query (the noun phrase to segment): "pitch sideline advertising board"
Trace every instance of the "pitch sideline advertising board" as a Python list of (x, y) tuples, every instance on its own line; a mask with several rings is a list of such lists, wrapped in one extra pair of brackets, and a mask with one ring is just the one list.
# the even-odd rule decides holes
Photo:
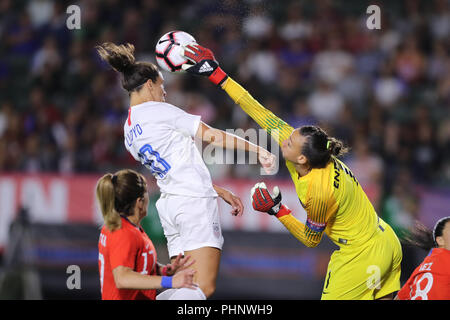
[[(21, 206), (29, 210), (30, 217), (33, 222), (48, 223), (92, 223), (100, 226), (102, 222), (102, 217), (95, 199), (95, 187), (100, 175), (67, 175), (45, 174), (0, 174), (0, 250), (4, 248), (8, 235), (8, 228)], [(230, 208), (224, 201), (219, 200), (221, 216), (221, 223), (223, 231), (287, 232), (280, 222), (267, 215), (255, 212), (251, 205), (250, 190), (258, 180), (228, 180), (214, 181), (214, 183), (229, 189), (241, 198), (245, 207), (245, 211), (242, 217), (237, 218), (229, 214)], [(450, 205), (450, 198), (448, 190), (432, 190), (421, 187), (419, 191), (421, 196), (421, 206), (419, 214), (419, 219), (428, 226), (432, 227), (439, 217), (446, 215), (446, 211)], [(270, 190), (273, 186), (278, 185), (282, 191), (284, 204), (291, 208), (297, 218), (304, 221), (306, 214), (299, 202), (292, 183), (286, 180), (270, 180), (267, 184)], [(148, 178), (150, 193), (158, 194), (158, 190), (152, 179)], [(374, 190), (370, 186), (363, 186), (370, 199)], [(154, 202), (149, 205), (154, 207)]]
[[(0, 247), (3, 248), (7, 240), (9, 226), (22, 206), (27, 209), (32, 222), (47, 223), (92, 223), (101, 226), (102, 218), (95, 197), (95, 189), (96, 183), (100, 176), (94, 175), (70, 175), (66, 176), (41, 174), (39, 175), (5, 174), (0, 176)], [(230, 208), (224, 201), (219, 200), (223, 230), (263, 231), (286, 232), (281, 224), (270, 216), (253, 212), (250, 201), (250, 190), (256, 181), (230, 181), (214, 181), (220, 185), (226, 187), (240, 197), (244, 203), (245, 211), (244, 217), (236, 218), (229, 214)], [(294, 190), (287, 181), (273, 181), (270, 185), (279, 185), (283, 191), (284, 203), (295, 209), (297, 217), (304, 220), (305, 213), (299, 204)], [(157, 191), (155, 184), (150, 183), (149, 189)]]
[[(237, 218), (229, 214), (230, 208), (224, 201), (219, 200), (222, 230), (225, 238), (216, 299), (319, 299), (330, 254), (336, 247), (325, 237), (319, 246), (313, 249), (307, 248), (286, 231), (280, 222), (268, 215), (255, 212), (251, 207), (250, 190), (256, 181), (242, 180), (223, 180), (214, 182), (232, 191), (244, 201), (245, 211), (242, 217)], [(60, 225), (66, 228), (72, 224), (93, 224), (96, 235), (102, 222), (101, 214), (95, 200), (95, 186), (100, 175), (50, 175), (2, 174), (0, 178), (0, 247), (4, 247), (8, 241), (10, 224), (14, 219), (20, 207), (28, 208), (31, 221), (37, 223)], [(432, 225), (439, 215), (443, 215), (450, 202), (447, 192), (421, 189), (421, 220), (428, 225)], [(300, 220), (304, 220), (306, 215), (298, 201), (295, 191), (290, 181), (274, 180), (266, 183), (270, 189), (277, 184), (283, 192), (283, 203), (289, 206)], [(150, 177), (149, 189), (154, 191), (151, 197), (148, 223), (154, 224), (150, 235), (156, 242), (161, 236), (160, 227), (154, 203), (159, 196), (158, 190)], [(63, 252), (63, 257), (73, 259), (70, 252), (63, 244), (71, 239), (64, 231), (61, 239), (44, 248), (45, 254)], [(88, 265), (95, 266), (97, 258), (95, 253), (97, 236), (92, 234), (92, 246), (83, 255)], [(97, 279), (94, 275), (88, 284), (82, 286), (92, 288), (92, 295), (97, 294)], [(158, 255), (164, 259), (164, 245), (159, 245)], [(367, 194), (371, 198), (371, 189), (365, 187)], [(72, 242), (68, 248), (73, 250), (77, 249)], [(52, 248), (60, 251), (53, 253)]]

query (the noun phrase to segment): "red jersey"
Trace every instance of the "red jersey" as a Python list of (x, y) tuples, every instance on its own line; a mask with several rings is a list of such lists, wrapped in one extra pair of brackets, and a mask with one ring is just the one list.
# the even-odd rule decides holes
[(415, 270), (402, 288), (398, 293), (398, 299), (403, 300), (450, 300), (450, 251), (442, 248), (434, 248), (430, 254), (424, 260)]
[(156, 275), (157, 264), (156, 266), (157, 255), (153, 244), (142, 228), (138, 227), (122, 216), (122, 225), (120, 229), (111, 232), (104, 225), (101, 231), (98, 247), (99, 251), (99, 265), (100, 281), (103, 300), (137, 300), (148, 299), (155, 300), (157, 290), (117, 289), (112, 272), (118, 266), (130, 267), (133, 271), (148, 275)]

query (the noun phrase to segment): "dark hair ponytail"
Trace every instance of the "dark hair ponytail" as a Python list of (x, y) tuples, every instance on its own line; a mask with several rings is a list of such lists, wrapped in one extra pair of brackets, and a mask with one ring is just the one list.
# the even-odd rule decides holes
[(405, 235), (401, 241), (404, 245), (415, 246), (421, 248), (427, 251), (438, 246), (435, 238), (442, 236), (445, 225), (449, 220), (450, 222), (450, 217), (444, 217), (437, 222), (432, 230), (431, 230), (418, 221), (415, 222), (415, 226)]
[(156, 82), (159, 75), (158, 68), (153, 63), (147, 62), (136, 62), (134, 55), (135, 47), (131, 44), (118, 45), (108, 42), (96, 47), (96, 49), (102, 59), (108, 63), (114, 70), (122, 74), (122, 87), (129, 92), (136, 90), (148, 80), (152, 80), (152, 82)]
[(339, 157), (345, 154), (348, 150), (341, 141), (333, 137), (329, 137), (327, 143), (327, 149), (331, 155), (338, 157)]
[(331, 156), (339, 157), (346, 153), (348, 150), (340, 140), (328, 136), (324, 130), (316, 126), (304, 126), (299, 128), (299, 132), (302, 136), (306, 137), (306, 141), (303, 146), (302, 152), (306, 157), (312, 168), (321, 168), (325, 167), (331, 158)]

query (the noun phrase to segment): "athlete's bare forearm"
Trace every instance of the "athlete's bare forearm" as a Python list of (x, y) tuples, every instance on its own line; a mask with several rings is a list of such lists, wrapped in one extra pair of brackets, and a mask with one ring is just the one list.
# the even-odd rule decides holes
[(248, 152), (253, 152), (258, 154), (261, 152), (266, 151), (265, 149), (257, 145), (238, 136), (224, 131), (219, 129), (213, 128), (202, 122), (201, 122), (196, 136), (201, 139), (201, 140), (214, 146), (230, 150), (244, 150)]
[(144, 289), (142, 290), (151, 289), (161, 289), (161, 276), (154, 276), (144, 275), (134, 271), (128, 267), (118, 266), (113, 270), (113, 274), (116, 286), (119, 289)]

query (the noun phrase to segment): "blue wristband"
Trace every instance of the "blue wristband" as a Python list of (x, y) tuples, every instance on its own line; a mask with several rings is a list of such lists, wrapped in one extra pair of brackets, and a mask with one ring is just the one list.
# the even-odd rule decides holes
[(172, 288), (172, 276), (162, 276), (161, 284), (162, 288)]

